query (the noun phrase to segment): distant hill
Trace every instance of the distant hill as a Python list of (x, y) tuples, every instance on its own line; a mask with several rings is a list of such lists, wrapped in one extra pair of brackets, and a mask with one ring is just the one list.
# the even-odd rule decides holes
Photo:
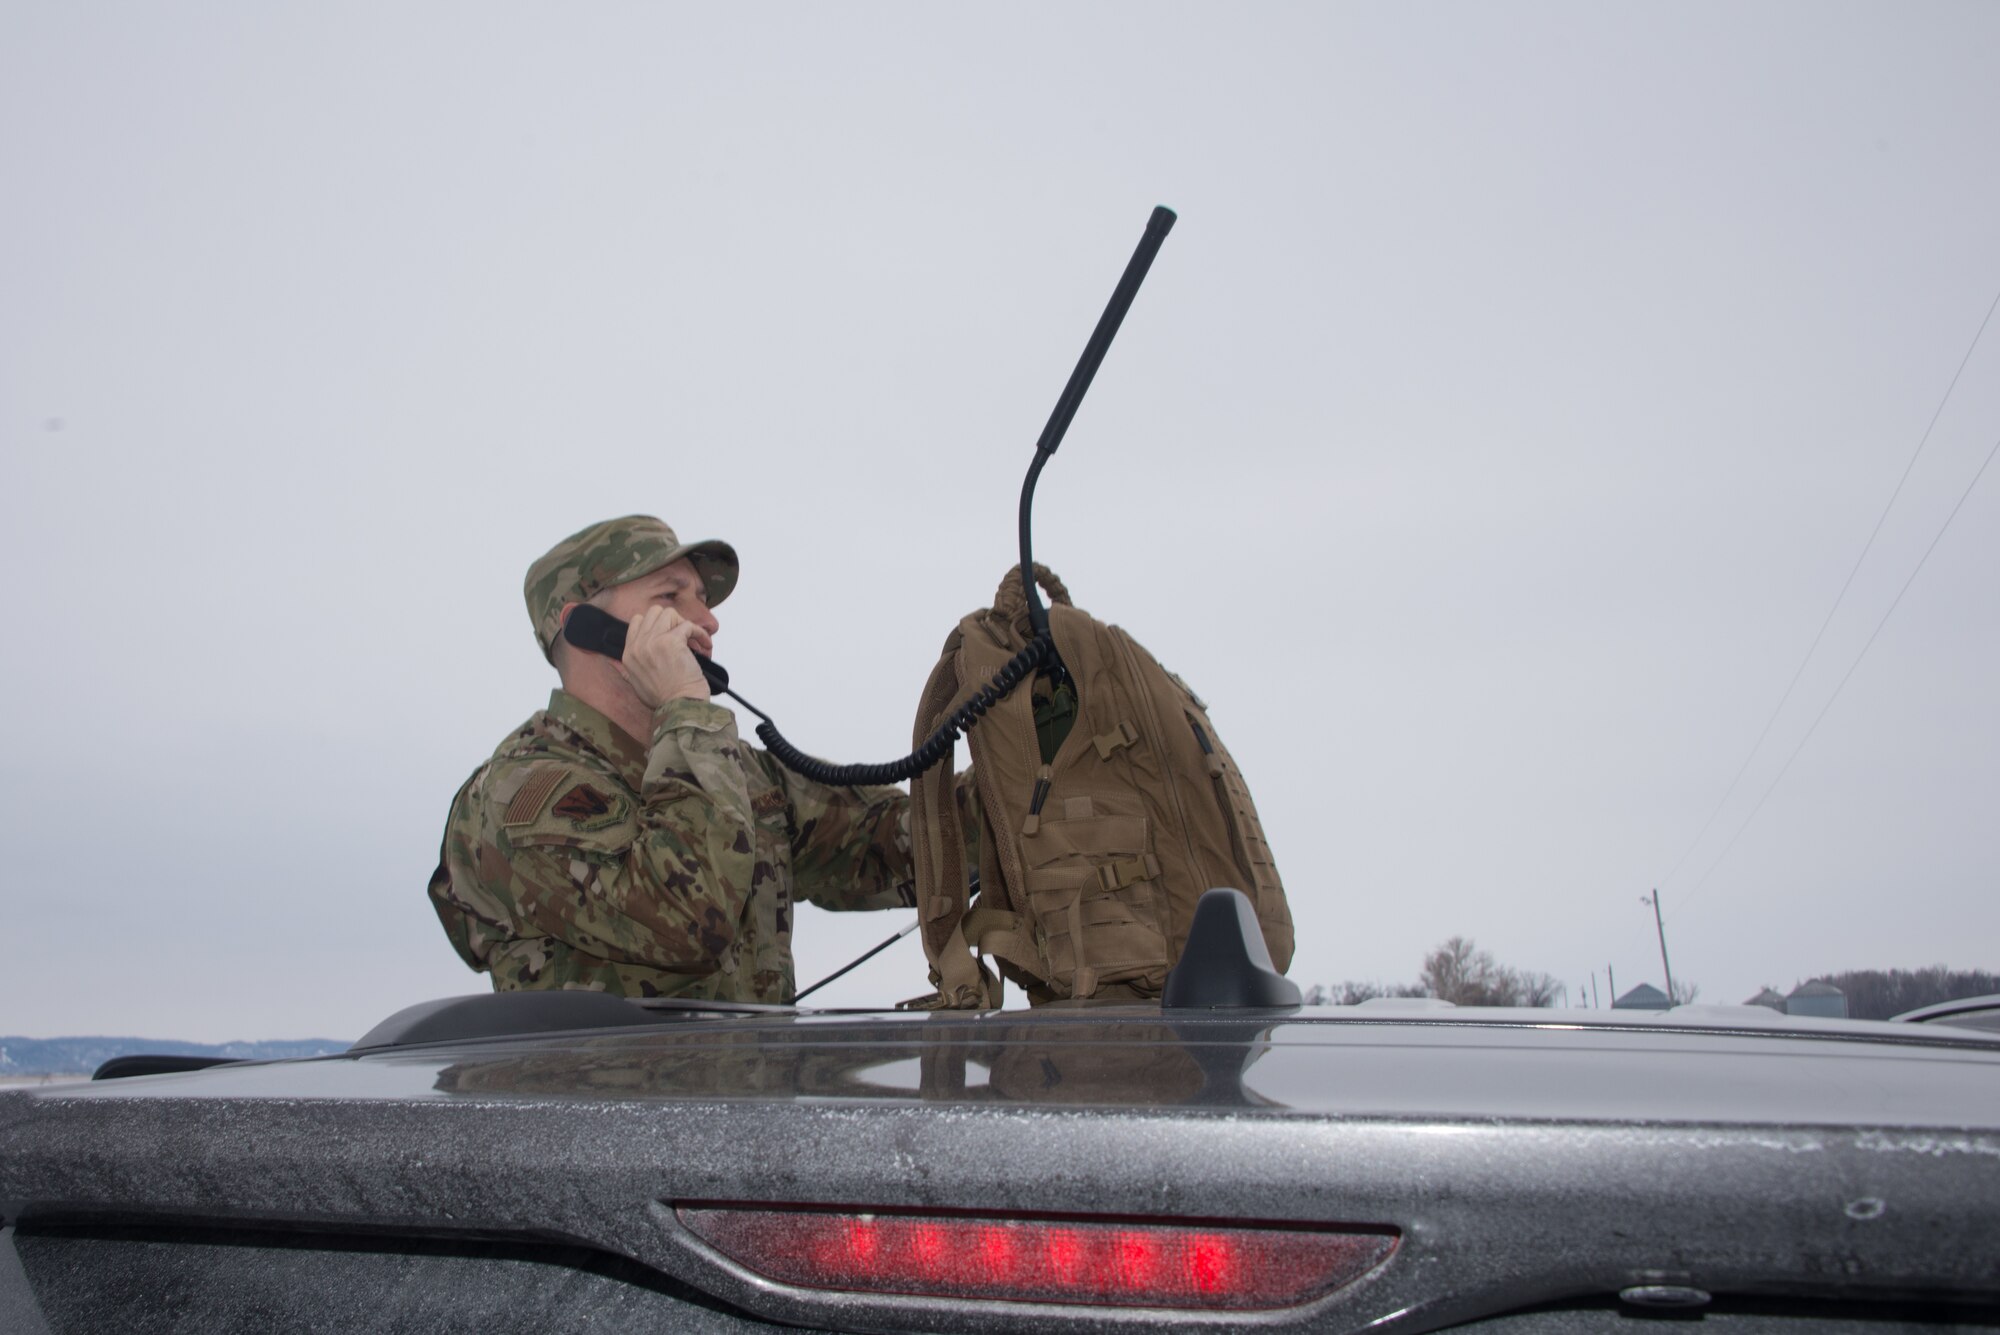
[(0, 1035), (0, 1075), (88, 1074), (110, 1058), (138, 1053), (205, 1056), (262, 1060), (314, 1056), (346, 1051), (349, 1042), (322, 1039), (284, 1040), (214, 1044), (130, 1037), (69, 1037), (42, 1039)]

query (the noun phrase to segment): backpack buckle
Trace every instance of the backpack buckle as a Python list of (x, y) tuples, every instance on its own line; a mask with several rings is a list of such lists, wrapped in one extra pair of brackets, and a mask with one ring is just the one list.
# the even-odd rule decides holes
[(1135, 744), (1139, 739), (1140, 735), (1135, 727), (1127, 721), (1121, 721), (1117, 727), (1106, 733), (1093, 737), (1093, 744), (1101, 760), (1108, 761), (1114, 751), (1122, 747)]
[(1107, 891), (1116, 892), (1138, 881), (1157, 878), (1161, 870), (1156, 856), (1149, 853), (1142, 856), (1100, 866), (1096, 871), (1100, 885)]

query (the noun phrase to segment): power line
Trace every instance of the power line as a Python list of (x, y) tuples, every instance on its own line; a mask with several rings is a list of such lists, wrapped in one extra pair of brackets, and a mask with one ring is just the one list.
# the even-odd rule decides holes
[(2000, 292), (1995, 297), (1970, 344), (1889, 498), (1794, 674), (1723, 795), (1686, 849), (1660, 883), (1669, 883), (1703, 840), (1729, 801), (1789, 700), (1848, 592), (1941, 417), (1943, 411), (1994, 314), (2000, 307)]
[(1807, 743), (1866, 655), (1926, 563), (1995, 456), (2000, 453), (2000, 438), (1994, 444), (1909, 576), (1838, 684), (1749, 814), (1681, 904), (1681, 910), (1699, 893), (1762, 808)]

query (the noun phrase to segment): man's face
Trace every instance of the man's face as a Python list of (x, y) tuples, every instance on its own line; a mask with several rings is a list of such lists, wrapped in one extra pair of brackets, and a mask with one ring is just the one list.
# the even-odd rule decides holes
[(661, 569), (614, 587), (606, 592), (596, 605), (628, 624), (649, 607), (666, 606), (699, 628), (701, 633), (690, 642), (697, 652), (707, 656), (712, 651), (712, 643), (702, 643), (717, 632), (719, 624), (707, 605), (707, 588), (690, 558), (684, 558)]

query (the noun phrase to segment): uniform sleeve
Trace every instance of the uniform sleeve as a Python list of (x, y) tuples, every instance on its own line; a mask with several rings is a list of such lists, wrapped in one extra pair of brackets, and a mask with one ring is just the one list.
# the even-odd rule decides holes
[(629, 791), (586, 768), (554, 760), (527, 760), (504, 777), (497, 773), (486, 816), (492, 846), (500, 856), (480, 880), (504, 876), (514, 916), (535, 930), (600, 958), (688, 975), (712, 975), (735, 939), (751, 886), (754, 863), (751, 807), (733, 715), (707, 701), (678, 700), (658, 711), (649, 762), (636, 805)]
[[(915, 875), (909, 827), (911, 805), (908, 793), (897, 787), (834, 787), (806, 779), (759, 752), (764, 767), (784, 790), (791, 808), (793, 872), (798, 896), (820, 907), (837, 911), (907, 907), (915, 905)], [(969, 773), (961, 776), (958, 788), (962, 816), (973, 791)], [(971, 851), (969, 866), (977, 869), (976, 845)], [(966, 822), (970, 840), (977, 821)]]
[(865, 910), (914, 906), (915, 900), (914, 868), (908, 827), (909, 797), (894, 787), (834, 787), (817, 783), (772, 764), (785, 788), (792, 815), (792, 851), (794, 882), (799, 897), (828, 910)]

